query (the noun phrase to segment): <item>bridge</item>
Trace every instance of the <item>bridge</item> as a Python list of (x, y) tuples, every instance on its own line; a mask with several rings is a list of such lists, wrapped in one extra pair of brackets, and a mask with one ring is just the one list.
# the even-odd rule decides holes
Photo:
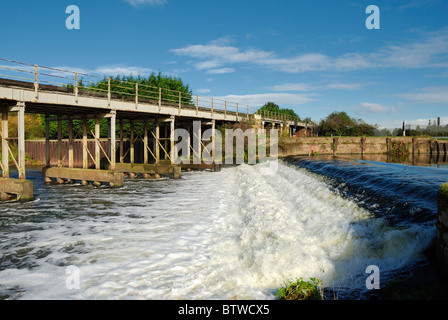
[[(0, 67), (0, 105), (2, 117), (2, 160), (0, 164), (2, 175), (0, 179), (0, 194), (3, 199), (15, 194), (19, 200), (33, 199), (33, 189), (32, 182), (25, 179), (25, 113), (44, 115), (46, 124), (45, 135), (45, 165), (43, 172), (46, 182), (69, 183), (78, 180), (85, 184), (92, 183), (96, 185), (106, 183), (113, 187), (123, 186), (124, 174), (134, 175), (142, 174), (146, 177), (164, 174), (176, 179), (180, 177), (182, 167), (174, 165), (174, 160), (170, 155), (175, 143), (173, 135), (174, 128), (183, 128), (196, 137), (198, 142), (194, 149), (188, 141), (194, 156), (199, 157), (199, 164), (183, 166), (190, 168), (206, 168), (217, 169), (215, 165), (203, 164), (201, 158), (202, 148), (207, 149), (214, 155), (215, 139), (213, 133), (210, 139), (202, 139), (202, 130), (209, 127), (214, 132), (217, 124), (250, 121), (257, 128), (279, 128), (291, 135), (293, 126), (308, 127), (292, 117), (270, 112), (256, 112), (249, 106), (210, 97), (205, 97), (167, 89), (123, 81), (115, 78), (108, 78), (67, 70), (42, 66), (0, 58), (3, 63)], [(53, 121), (57, 122), (57, 166), (51, 166), (49, 123)], [(18, 137), (8, 137), (8, 115), (12, 112), (17, 112)], [(82, 165), (79, 169), (74, 166), (74, 148), (77, 134), (82, 145)], [(143, 141), (143, 163), (135, 164), (135, 143), (138, 137)], [(68, 133), (68, 151), (64, 155), (62, 150), (63, 138), (63, 121), (69, 124), (65, 129)], [(108, 138), (104, 139), (100, 135), (100, 119), (107, 119)], [(10, 179), (9, 160), (10, 156), (18, 171), (18, 179)], [(17, 160), (10, 147), (11, 140), (17, 140), (18, 153)], [(82, 133), (75, 132), (73, 123), (75, 120), (82, 121)], [(144, 127), (142, 137), (138, 136), (134, 127), (138, 122)], [(88, 147), (88, 135), (94, 137), (94, 150)], [(130, 124), (129, 136), (125, 137), (123, 128), (125, 124)], [(88, 119), (95, 119), (94, 131), (88, 124)], [(126, 151), (124, 142), (126, 137), (130, 142)], [(63, 163), (68, 155), (68, 165), (64, 167)], [(193, 121), (201, 124), (194, 128)], [(102, 81), (104, 86), (94, 85)], [(115, 134), (119, 125), (119, 137)], [(129, 162), (125, 163), (125, 156), (129, 157)], [(92, 169), (88, 162), (95, 164)]]

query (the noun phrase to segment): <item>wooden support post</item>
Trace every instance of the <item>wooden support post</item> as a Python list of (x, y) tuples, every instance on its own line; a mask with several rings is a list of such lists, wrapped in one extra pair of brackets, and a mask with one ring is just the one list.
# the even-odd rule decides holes
[(334, 137), (333, 140), (333, 155), (336, 155), (338, 146), (338, 139), (339, 139), (338, 137)]
[(83, 140), (82, 142), (83, 146), (82, 150), (84, 151), (82, 153), (83, 157), (83, 169), (88, 169), (88, 150), (87, 123), (87, 119), (85, 118), (84, 117), (82, 126), (83, 128)]
[(195, 151), (193, 154), (193, 164), (201, 164), (202, 160), (202, 138), (201, 125), (201, 121), (194, 120), (193, 125), (193, 150)]
[(135, 92), (136, 90), (135, 99), (135, 106), (136, 110), (138, 108), (139, 98), (138, 99), (139, 90), (138, 83), (136, 83), (135, 86)]
[(78, 73), (75, 73), (75, 89), (74, 87), (75, 100), (76, 104), (78, 101), (78, 96), (79, 92), (78, 83)]
[(172, 116), (170, 118), (170, 154), (171, 164), (174, 165), (174, 162), (178, 155), (176, 154), (174, 137), (175, 123), (175, 118), (176, 117)]
[(211, 135), (212, 142), (211, 140), (212, 146), (211, 145), (212, 149), (211, 155), (214, 163), (215, 161), (215, 149), (216, 145), (215, 126), (215, 120), (212, 120), (212, 137)]
[(144, 160), (144, 164), (148, 164), (148, 124), (146, 120), (144, 122), (144, 145), (143, 150)]
[(164, 128), (164, 150), (165, 148), (164, 156), (164, 160), (167, 160), (168, 144), (168, 139), (167, 141), (168, 135), (168, 127), (165, 123)]
[(35, 77), (34, 86), (35, 94), (35, 98), (38, 99), (38, 86), (39, 88), (38, 81), (38, 65), (35, 65)]
[(416, 150), (417, 146), (417, 138), (413, 137), (412, 140), (412, 155), (415, 156), (417, 152)]
[(49, 119), (48, 115), (45, 115), (45, 163), (46, 167), (49, 167), (50, 165), (51, 160), (50, 157), (50, 147), (49, 128)]
[(124, 148), (123, 125), (123, 119), (120, 119), (120, 163), (124, 163)]
[(18, 149), (19, 179), (24, 181), (25, 177), (25, 117), (24, 119), (25, 113), (25, 103), (21, 102), (17, 102), (18, 112)]
[(2, 174), (3, 178), (9, 178), (9, 163), (8, 142), (8, 110), (9, 109), (5, 108), (2, 111), (2, 166), (3, 166), (2, 170)]
[(73, 122), (72, 120), (68, 120), (69, 139), (69, 168), (74, 168), (74, 159), (73, 138)]
[(108, 91), (107, 96), (108, 102), (108, 106), (110, 106), (111, 102), (111, 80), (112, 79), (108, 78)]
[(134, 145), (134, 125), (132, 121), (130, 123), (130, 158), (130, 163), (133, 164), (135, 160)]
[(365, 152), (366, 146), (366, 139), (367, 138), (363, 137), (361, 139), (361, 152), (363, 158)]
[(199, 96), (196, 96), (196, 114), (198, 114), (199, 102)]
[(154, 148), (155, 148), (154, 152), (156, 156), (155, 163), (158, 164), (159, 164), (160, 158), (160, 148), (159, 144), (160, 134), (160, 124), (159, 119), (156, 120), (155, 137)]
[(62, 121), (61, 116), (58, 116), (57, 125), (57, 131), (58, 141), (57, 148), (58, 152), (57, 165), (59, 168), (62, 167)]
[(99, 170), (100, 168), (101, 155), (100, 152), (100, 140), (99, 142), (100, 136), (100, 123), (99, 118), (97, 115), (95, 118), (95, 155), (96, 169)]
[(159, 112), (161, 111), (162, 97), (162, 90), (159, 86), (159, 102), (158, 100), (159, 108)]
[(191, 134), (190, 136), (191, 130), (191, 125), (187, 125), (187, 129), (188, 133), (187, 142), (188, 147), (187, 150), (187, 156), (188, 162), (186, 163), (190, 164), (191, 160)]
[(111, 111), (111, 112), (109, 136), (110, 140), (110, 153), (109, 157), (111, 162), (110, 166), (110, 170), (115, 170), (116, 164), (116, 112), (115, 110)]

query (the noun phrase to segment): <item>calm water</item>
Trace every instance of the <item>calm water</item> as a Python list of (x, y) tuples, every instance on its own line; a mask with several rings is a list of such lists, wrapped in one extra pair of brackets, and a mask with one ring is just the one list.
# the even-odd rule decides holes
[[(426, 263), (423, 251), (433, 242), (435, 231), (434, 222), (436, 211), (435, 196), (439, 185), (448, 181), (448, 171), (440, 168), (424, 168), (370, 161), (298, 158), (280, 162), (274, 176), (263, 175), (264, 164), (223, 168), (221, 172), (185, 172), (180, 180), (126, 180), (124, 187), (119, 189), (84, 187), (80, 185), (44, 185), (39, 170), (29, 170), (26, 177), (34, 181), (36, 200), (25, 203), (0, 203), (0, 297), (6, 299), (275, 299), (274, 291), (286, 281), (301, 277), (318, 277), (324, 281), (324, 285), (337, 291), (340, 298), (365, 299), (365, 268), (372, 264), (380, 266), (382, 282), (405, 270), (411, 273)], [(68, 265), (79, 267), (80, 289), (69, 290), (66, 285)]]

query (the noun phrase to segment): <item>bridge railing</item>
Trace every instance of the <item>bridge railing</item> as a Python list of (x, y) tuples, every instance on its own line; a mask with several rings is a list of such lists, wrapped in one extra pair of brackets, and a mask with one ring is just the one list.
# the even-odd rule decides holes
[(37, 65), (0, 58), (0, 78), (13, 80), (9, 85), (25, 85), (34, 91), (37, 99), (40, 91), (53, 90), (72, 94), (76, 97), (81, 96), (92, 96), (101, 97), (109, 100), (114, 99), (133, 101), (137, 107), (139, 103), (152, 103), (160, 107), (168, 105), (179, 108), (179, 112), (183, 109), (195, 109), (198, 114), (199, 111), (218, 112), (236, 116), (238, 120), (248, 119), (255, 113), (255, 109), (250, 106), (215, 98), (196, 95), (189, 93), (133, 82), (126, 81), (116, 78), (93, 75), (76, 69), (68, 70)]
[(256, 110), (256, 114), (260, 116), (262, 119), (267, 120), (274, 120), (286, 122), (291, 121), (295, 121), (299, 122), (301, 121), (299, 117), (291, 115), (269, 111), (264, 109)]

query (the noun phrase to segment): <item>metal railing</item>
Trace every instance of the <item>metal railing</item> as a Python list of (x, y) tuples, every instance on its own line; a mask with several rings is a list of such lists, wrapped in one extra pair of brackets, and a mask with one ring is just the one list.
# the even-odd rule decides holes
[(262, 109), (261, 110), (257, 110), (256, 113), (257, 115), (261, 116), (262, 119), (267, 120), (276, 120), (285, 122), (290, 121), (294, 121), (301, 122), (300, 118), (297, 116), (290, 115), (282, 113), (278, 113)]
[(62, 91), (73, 94), (77, 98), (80, 96), (90, 95), (107, 98), (109, 102), (114, 99), (133, 101), (137, 107), (139, 103), (151, 103), (159, 106), (159, 112), (161, 107), (167, 105), (179, 108), (179, 113), (184, 109), (195, 109), (197, 114), (200, 111), (207, 111), (211, 113), (218, 112), (236, 116), (236, 120), (247, 119), (255, 113), (255, 108), (230, 101), (196, 95), (190, 93), (121, 80), (117, 78), (108, 77), (103, 77), (86, 73), (36, 65), (2, 58), (0, 59), (4, 64), (0, 66), (0, 77), (22, 81), (30, 83), (35, 92), (36, 99), (38, 98), (39, 92), (43, 90), (55, 90)]
[(59, 68), (47, 67), (1, 58), (0, 59), (3, 63), (0, 67), (0, 78), (12, 79), (27, 82), (34, 91), (37, 100), (40, 91), (47, 90), (59, 90), (74, 95), (77, 102), (78, 96), (96, 96), (106, 98), (109, 103), (113, 99), (123, 100), (135, 102), (136, 109), (140, 103), (148, 103), (159, 106), (159, 110), (166, 105), (178, 108), (180, 113), (182, 109), (195, 109), (197, 113), (201, 111), (211, 112), (212, 117), (214, 112), (235, 115), (237, 120), (249, 119), (256, 114), (264, 120), (272, 120), (285, 122), (290, 121), (301, 122), (298, 117), (281, 113), (277, 113), (261, 109), (257, 110), (253, 107), (230, 101), (216, 98), (196, 95), (189, 93), (133, 82), (126, 81), (116, 78), (89, 74), (73, 70), (64, 70)]

